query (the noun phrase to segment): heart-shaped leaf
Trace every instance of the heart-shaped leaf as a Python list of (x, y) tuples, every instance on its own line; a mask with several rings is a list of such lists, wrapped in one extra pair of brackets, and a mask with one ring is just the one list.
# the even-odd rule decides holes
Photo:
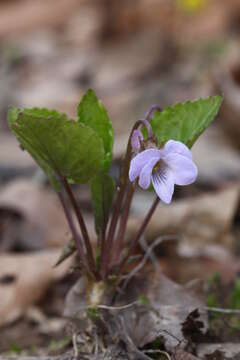
[(59, 113), (54, 110), (50, 111), (46, 109), (26, 109), (22, 110), (15, 108), (11, 108), (9, 112), (9, 123), (12, 130), (18, 139), (24, 149), (26, 149), (47, 174), (52, 184), (56, 186), (56, 180), (60, 175), (77, 183), (86, 183), (99, 171), (103, 168), (104, 154), (103, 142), (97, 134), (90, 128), (78, 122), (68, 119), (66, 115)]
[(190, 148), (215, 117), (220, 107), (222, 100), (221, 96), (214, 96), (203, 99), (199, 99), (194, 101), (189, 101), (182, 103), (178, 103), (172, 106), (166, 108), (161, 112), (156, 112), (152, 119), (150, 120), (154, 133), (158, 140), (159, 145), (163, 144), (167, 141), (171, 139), (180, 141), (186, 144)]

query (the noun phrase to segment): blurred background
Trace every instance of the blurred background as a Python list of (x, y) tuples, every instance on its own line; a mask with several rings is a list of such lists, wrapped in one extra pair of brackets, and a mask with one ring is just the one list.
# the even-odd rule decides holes
[[(70, 237), (66, 223), (56, 198), (32, 159), (20, 149), (7, 124), (7, 112), (9, 105), (56, 108), (75, 118), (78, 101), (88, 88), (93, 88), (106, 106), (113, 124), (115, 135), (113, 174), (117, 180), (120, 160), (125, 150), (131, 126), (153, 103), (163, 107), (179, 101), (223, 93), (224, 99), (219, 116), (193, 148), (194, 157), (199, 169), (199, 176), (196, 184), (186, 188), (177, 188), (174, 202), (169, 206), (160, 206), (146, 233), (146, 240), (150, 242), (163, 234), (177, 234), (182, 239), (169, 246), (163, 246), (159, 249), (160, 261), (163, 271), (174, 280), (184, 283), (196, 277), (207, 279), (217, 273), (221, 274), (226, 282), (234, 282), (240, 269), (239, 255), (240, 217), (239, 202), (240, 174), (240, 0), (7, 0), (0, 0), (0, 334), (0, 352), (22, 353), (26, 349), (35, 354), (41, 346), (53, 353), (64, 345), (62, 333), (65, 323), (61, 317), (65, 295), (75, 279), (71, 271), (71, 263), (67, 262), (54, 270), (52, 266), (59, 255), (59, 249)], [(152, 194), (138, 191), (132, 205), (132, 217), (129, 223), (129, 237), (135, 232), (144, 213), (152, 203)], [(81, 201), (88, 224), (93, 225), (88, 191), (82, 187), (76, 190)]]

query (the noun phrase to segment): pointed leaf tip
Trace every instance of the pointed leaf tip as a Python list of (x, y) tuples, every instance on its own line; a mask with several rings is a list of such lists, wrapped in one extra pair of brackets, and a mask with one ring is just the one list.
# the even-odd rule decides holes
[(201, 134), (209, 125), (213, 120), (217, 114), (221, 105), (222, 100), (222, 96), (213, 96), (209, 97), (192, 101), (187, 101), (183, 103), (178, 103), (172, 106), (165, 108), (163, 112), (157, 112), (151, 120), (153, 131), (157, 138), (160, 145), (171, 139), (180, 141), (186, 144), (190, 148)]
[(106, 109), (101, 101), (97, 97), (95, 93), (92, 89), (89, 89), (83, 97), (80, 102), (78, 106), (78, 121), (83, 124), (87, 125), (93, 129), (103, 141), (104, 147), (104, 166), (106, 171), (110, 167), (112, 160), (113, 136), (113, 128)]

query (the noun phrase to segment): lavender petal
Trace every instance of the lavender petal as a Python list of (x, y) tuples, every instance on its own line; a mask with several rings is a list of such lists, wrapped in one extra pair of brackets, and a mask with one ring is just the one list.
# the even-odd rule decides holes
[(152, 175), (152, 183), (155, 190), (158, 196), (164, 203), (168, 204), (171, 202), (174, 190), (174, 178), (172, 173), (171, 170), (166, 167), (162, 168), (160, 168), (156, 173)]
[(198, 170), (196, 165), (195, 165), (193, 161), (186, 157), (178, 154), (169, 154), (168, 156), (164, 158), (168, 165), (172, 170), (175, 184), (180, 185), (188, 185), (192, 183), (196, 180), (198, 174)]
[(156, 149), (147, 149), (137, 155), (132, 159), (130, 163), (129, 176), (130, 181), (132, 182), (139, 176), (142, 169), (153, 157), (156, 158), (160, 159), (160, 150)]
[(153, 168), (159, 160), (159, 158), (158, 157), (154, 157), (144, 166), (140, 173), (139, 178), (139, 186), (144, 189), (148, 189), (150, 185), (151, 181), (151, 177)]
[(184, 144), (182, 142), (173, 140), (169, 140), (165, 145), (163, 149), (164, 152), (164, 156), (166, 156), (171, 153), (174, 153), (182, 155), (192, 160), (192, 154), (188, 147)]

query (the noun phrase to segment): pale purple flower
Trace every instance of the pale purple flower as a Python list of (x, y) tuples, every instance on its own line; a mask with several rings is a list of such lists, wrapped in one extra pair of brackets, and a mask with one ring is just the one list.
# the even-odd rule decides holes
[(163, 202), (168, 204), (171, 202), (174, 189), (174, 184), (179, 185), (187, 185), (193, 183), (196, 179), (198, 172), (197, 168), (193, 161), (191, 151), (180, 141), (169, 140), (162, 149), (152, 148), (145, 150), (137, 155), (131, 160), (129, 172), (129, 178), (132, 183), (138, 176), (139, 178), (138, 185), (144, 189), (148, 189), (151, 182), (158, 196)]

